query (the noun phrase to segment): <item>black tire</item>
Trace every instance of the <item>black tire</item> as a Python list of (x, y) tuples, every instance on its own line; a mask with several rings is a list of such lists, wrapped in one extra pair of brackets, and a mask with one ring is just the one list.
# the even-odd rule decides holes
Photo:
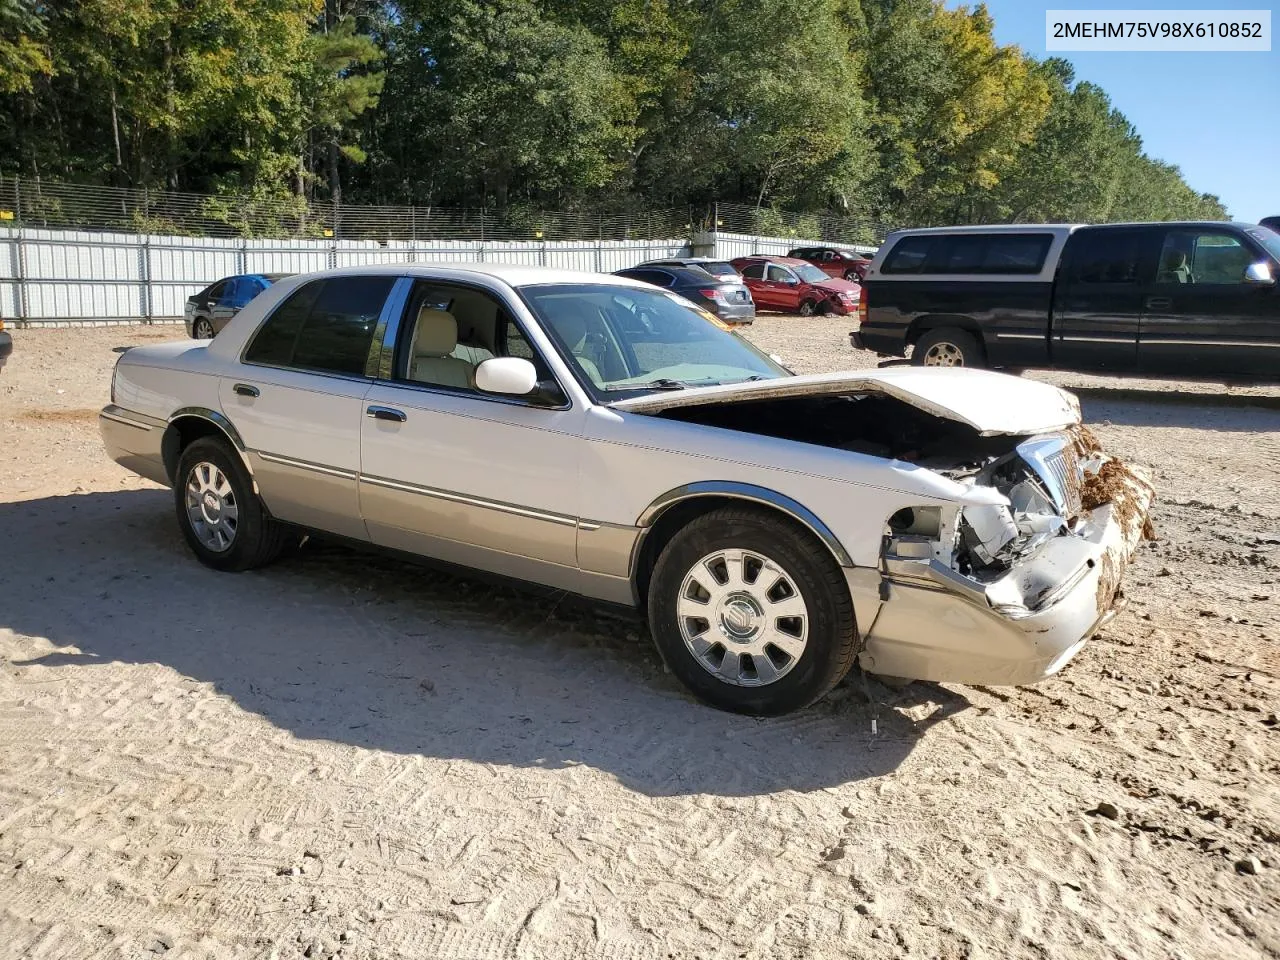
[(860, 282), (857, 272), (853, 270), (845, 271), (844, 278), (845, 280), (851, 282)]
[[(252, 482), (242, 461), (226, 442), (214, 438), (206, 437), (195, 440), (181, 452), (174, 476), (173, 490), (178, 523), (190, 548), (200, 562), (219, 571), (238, 572), (263, 566), (273, 561), (297, 538), (295, 533), (269, 516), (253, 489)], [(231, 489), (218, 511), (224, 514), (229, 504), (237, 510), (234, 532), (224, 550), (213, 549), (203, 541), (188, 510), (187, 498), (189, 486), (196, 480), (193, 471), (200, 465), (211, 465), (221, 471)]]
[(821, 301), (816, 307), (815, 311), (818, 316), (829, 316), (832, 312), (832, 304), (828, 301)]
[(193, 339), (212, 339), (215, 335), (211, 321), (207, 318), (201, 317), (197, 317), (194, 322), (193, 327)]
[[(851, 600), (841, 569), (824, 546), (794, 522), (763, 509), (747, 506), (728, 506), (700, 516), (676, 533), (660, 552), (649, 587), (647, 610), (651, 633), (664, 661), (687, 688), (703, 701), (723, 710), (752, 715), (775, 717), (807, 706), (828, 693), (851, 669), (859, 644)], [(807, 633), (800, 653), (777, 679), (756, 686), (738, 685), (719, 676), (697, 656), (682, 634), (682, 620), (693, 624), (698, 618), (682, 618), (677, 609), (686, 581), (705, 558), (720, 550), (736, 550), (758, 553), (780, 567), (787, 580), (786, 600), (792, 583), (805, 605)], [(708, 648), (720, 647), (721, 653), (707, 653), (710, 658), (728, 656), (729, 642), (720, 643), (716, 631), (729, 636), (707, 619), (705, 631), (714, 638)], [(753, 656), (738, 657), (739, 673), (759, 673)], [(757, 621), (767, 624), (767, 613)]]
[[(987, 366), (986, 356), (982, 345), (974, 335), (961, 329), (941, 327), (926, 331), (916, 343), (911, 356), (911, 364), (919, 366), (958, 366), (982, 368)], [(929, 363), (930, 359), (945, 359), (949, 359), (954, 362)]]
[(800, 315), (807, 317), (814, 315), (816, 308), (815, 303), (810, 300), (805, 300), (800, 304), (799, 311)]

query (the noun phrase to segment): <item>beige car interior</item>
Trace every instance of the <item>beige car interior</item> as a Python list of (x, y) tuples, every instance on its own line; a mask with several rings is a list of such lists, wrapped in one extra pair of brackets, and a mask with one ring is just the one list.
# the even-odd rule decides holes
[[(421, 383), (473, 390), (476, 368), (483, 360), (500, 355), (499, 344), (505, 340), (505, 355), (532, 357), (533, 352), (505, 310), (494, 300), (476, 290), (433, 286), (421, 289), (411, 300), (410, 311), (416, 311), (406, 379)], [(585, 376), (597, 387), (628, 376), (624, 357), (599, 305), (578, 297), (558, 298), (556, 314), (548, 319)]]
[(497, 303), (477, 292), (459, 289), (444, 291), (431, 287), (419, 299), (411, 341), (407, 379), (422, 383), (466, 389), (474, 388), (476, 367), (484, 360), (496, 356), (498, 317), (506, 318)]

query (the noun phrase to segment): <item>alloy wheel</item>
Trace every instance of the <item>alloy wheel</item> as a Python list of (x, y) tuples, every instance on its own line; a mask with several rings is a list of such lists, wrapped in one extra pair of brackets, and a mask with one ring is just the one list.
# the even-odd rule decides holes
[(688, 650), (703, 668), (723, 682), (736, 686), (763, 686), (778, 681), (790, 671), (803, 655), (809, 635), (810, 613), (792, 575), (767, 555), (743, 549), (722, 549), (702, 557), (687, 573), (681, 585), (676, 611), (681, 636)]
[(207, 461), (201, 461), (194, 465), (187, 475), (184, 500), (188, 517), (196, 537), (209, 550), (220, 554), (229, 550), (235, 541), (239, 520), (239, 506), (233, 489), (227, 477), (218, 466)]
[(923, 365), (928, 366), (957, 367), (964, 366), (964, 357), (962, 352), (955, 344), (945, 341), (941, 341), (930, 346), (924, 357)]

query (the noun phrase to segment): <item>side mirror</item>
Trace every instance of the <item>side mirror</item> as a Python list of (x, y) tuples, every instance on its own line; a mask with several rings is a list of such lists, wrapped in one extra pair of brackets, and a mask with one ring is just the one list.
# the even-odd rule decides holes
[(1268, 286), (1274, 285), (1276, 281), (1273, 275), (1269, 264), (1263, 260), (1248, 266), (1243, 277), (1246, 283)]
[(532, 393), (537, 386), (537, 373), (533, 363), (526, 359), (518, 357), (498, 357), (484, 360), (475, 369), (475, 380), (477, 388), (483, 392), (503, 395), (525, 397)]

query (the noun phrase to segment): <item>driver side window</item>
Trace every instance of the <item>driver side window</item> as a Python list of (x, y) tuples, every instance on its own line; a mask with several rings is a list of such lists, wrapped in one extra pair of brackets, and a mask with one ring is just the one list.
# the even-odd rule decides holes
[(550, 372), (502, 304), (485, 292), (472, 288), (427, 281), (416, 281), (407, 301), (400, 328), (395, 379), (427, 386), (475, 392), (475, 370), (482, 362), (493, 357), (512, 356), (530, 360), (537, 369), (539, 379), (551, 379)]

